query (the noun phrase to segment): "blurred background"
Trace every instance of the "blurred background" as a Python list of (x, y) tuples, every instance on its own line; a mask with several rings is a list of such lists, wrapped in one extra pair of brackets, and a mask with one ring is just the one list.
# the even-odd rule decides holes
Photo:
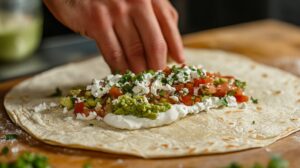
[[(0, 0), (0, 81), (11, 79), (20, 76), (33, 74), (68, 62), (81, 60), (90, 57), (98, 55), (99, 51), (93, 41), (80, 36), (59, 23), (39, 0)], [(204, 32), (210, 29), (243, 23), (266, 19), (275, 19), (296, 25), (300, 25), (300, 0), (249, 0), (245, 1), (237, 0), (173, 0), (171, 1), (177, 10), (180, 16), (180, 20), (179, 27), (182, 35), (198, 32)], [(13, 16), (8, 13), (18, 13), (18, 16)], [(17, 41), (18, 44), (13, 44)]]

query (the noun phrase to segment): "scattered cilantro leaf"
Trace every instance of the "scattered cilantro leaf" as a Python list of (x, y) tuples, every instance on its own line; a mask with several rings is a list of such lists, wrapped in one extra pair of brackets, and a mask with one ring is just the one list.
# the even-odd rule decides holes
[[(288, 161), (287, 161), (283, 159), (279, 156), (278, 155), (274, 155), (269, 162), (267, 166), (268, 167), (265, 167), (258, 163), (256, 163), (250, 168), (289, 168), (289, 164)], [(224, 168), (246, 168), (241, 165), (235, 162), (232, 163), (227, 166), (223, 167)]]
[(200, 77), (204, 76), (204, 74), (202, 70), (201, 69), (197, 69), (197, 72)]
[(12, 140), (17, 139), (18, 136), (15, 134), (6, 134), (4, 137), (5, 140)]
[(236, 91), (232, 90), (231, 90), (226, 94), (229, 96), (234, 96), (236, 93)]
[(262, 164), (256, 163), (251, 167), (254, 168), (265, 168), (261, 165)]
[(57, 87), (56, 89), (55, 87), (55, 92), (50, 95), (49, 97), (58, 97), (62, 96), (62, 91)]
[(252, 123), (253, 124), (257, 123), (253, 120)]
[(234, 162), (229, 165), (223, 168), (244, 168), (242, 166), (237, 163)]
[(89, 123), (89, 127), (90, 125), (91, 127), (95, 125), (93, 123)]
[(274, 155), (271, 159), (269, 163), (268, 162), (268, 167), (266, 168), (288, 168), (289, 166), (289, 165), (288, 161), (287, 161), (283, 159), (279, 156), (278, 155)]
[(92, 168), (91, 164), (89, 163), (85, 163), (83, 166), (83, 168)]
[(256, 99), (252, 97), (250, 98), (252, 102), (252, 103), (257, 104), (258, 104), (258, 99)]
[(226, 97), (222, 97), (224, 98), (221, 98), (219, 102), (220, 102), (220, 104), (224, 106), (228, 106), (228, 101), (227, 103)]
[(246, 85), (246, 82), (242, 82), (242, 81), (236, 79), (234, 82), (234, 84), (238, 87), (242, 89), (245, 89)]
[(47, 157), (38, 154), (26, 152), (24, 153), (18, 157), (16, 161), (8, 163), (0, 163), (0, 167), (7, 168), (50, 168), (51, 166), (49, 165)]
[(7, 155), (9, 152), (9, 148), (6, 146), (2, 148), (1, 153), (3, 155)]

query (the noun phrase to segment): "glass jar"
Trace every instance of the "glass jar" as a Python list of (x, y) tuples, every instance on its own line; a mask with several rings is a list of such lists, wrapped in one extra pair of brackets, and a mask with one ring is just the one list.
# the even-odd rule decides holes
[(41, 0), (0, 0), (0, 61), (4, 62), (11, 61), (16, 61), (21, 60), (29, 56), (36, 50), (39, 45), (41, 39), (42, 29), (42, 22)]

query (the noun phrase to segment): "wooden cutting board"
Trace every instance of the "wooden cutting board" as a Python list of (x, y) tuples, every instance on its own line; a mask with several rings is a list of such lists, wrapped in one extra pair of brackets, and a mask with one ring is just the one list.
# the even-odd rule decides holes
[[(223, 154), (163, 159), (144, 159), (136, 157), (73, 149), (64, 148), (48, 145), (38, 141), (27, 134), (11, 122), (7, 115), (3, 106), (3, 101), (5, 93), (15, 85), (26, 78), (23, 78), (0, 83), (0, 137), (9, 133), (16, 133), (19, 135), (17, 140), (11, 141), (0, 140), (0, 149), (7, 145), (11, 150), (8, 156), (0, 156), (0, 161), (9, 161), (15, 159), (17, 155), (24, 151), (31, 151), (40, 153), (48, 157), (50, 162), (53, 167), (64, 168), (82, 168), (84, 164), (89, 163), (94, 167), (117, 168), (133, 168), (137, 167), (150, 168), (160, 168), (164, 167), (171, 168), (220, 168), (234, 161), (241, 163), (246, 166), (249, 166), (256, 162), (260, 162), (266, 164), (271, 154), (280, 154), (289, 161), (291, 168), (298, 168), (300, 164), (300, 132), (291, 135), (267, 147)], [(294, 44), (300, 44), (300, 29), (295, 27), (278, 22), (270, 21), (259, 22), (208, 31), (185, 36), (184, 41), (185, 45), (190, 47), (223, 49), (238, 52), (244, 54), (259, 61), (284, 68), (298, 75), (297, 66), (292, 67), (292, 62), (300, 58), (300, 50), (297, 50)], [(292, 61), (287, 61), (283, 62), (278, 60), (285, 60), (285, 56), (289, 59), (291, 54)], [(277, 43), (273, 40), (277, 38)], [(274, 44), (274, 47), (270, 44)]]

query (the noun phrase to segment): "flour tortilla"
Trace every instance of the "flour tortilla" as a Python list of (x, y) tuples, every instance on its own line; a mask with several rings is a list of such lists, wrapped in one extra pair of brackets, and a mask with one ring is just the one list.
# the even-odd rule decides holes
[[(122, 154), (128, 154), (148, 158), (157, 158), (228, 152), (266, 146), (300, 129), (300, 79), (288, 73), (256, 63), (250, 60), (237, 55), (220, 51), (186, 49), (185, 52), (187, 64), (194, 65), (202, 64), (206, 69), (224, 74), (233, 75), (247, 82), (246, 95), (251, 95), (259, 100), (259, 104), (254, 104), (250, 101), (247, 109), (235, 109), (231, 108), (215, 109), (195, 115), (191, 115), (170, 125), (150, 129), (132, 130), (122, 130), (113, 128), (107, 125), (102, 121), (84, 121), (72, 119), (72, 113), (63, 114), (62, 109), (56, 108), (42, 112), (32, 112), (35, 106), (43, 102), (58, 102), (58, 98), (46, 98), (53, 92), (55, 87), (61, 88), (66, 92), (70, 87), (90, 83), (93, 78), (101, 79), (110, 73), (109, 68), (101, 57), (94, 58), (83, 62), (65, 65), (40, 74), (17, 85), (6, 96), (4, 104), (11, 119), (18, 125), (35, 137), (46, 143), (68, 147), (79, 148)], [(95, 126), (88, 126), (91, 122)]]

